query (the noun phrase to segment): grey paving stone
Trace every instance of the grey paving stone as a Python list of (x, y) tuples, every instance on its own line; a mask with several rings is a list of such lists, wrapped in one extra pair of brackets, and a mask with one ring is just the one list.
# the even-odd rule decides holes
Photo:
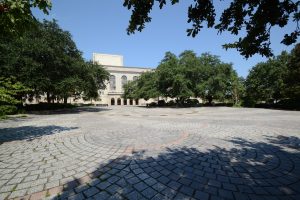
[(115, 184), (112, 185), (107, 188), (106, 187), (106, 191), (112, 194), (114, 194), (118, 192), (121, 192), (122, 190), (123, 189), (119, 186)]
[(132, 192), (125, 195), (128, 199), (133, 200), (137, 200), (144, 199), (144, 198), (141, 194), (136, 191), (132, 191)]
[(153, 178), (149, 178), (143, 181), (145, 182), (145, 183), (150, 186), (154, 185), (154, 184), (158, 182)]
[(82, 193), (78, 193), (78, 194), (73, 195), (69, 197), (68, 196), (68, 200), (82, 200), (86, 199)]
[(21, 177), (19, 178), (14, 178), (10, 180), (9, 180), (7, 184), (9, 185), (13, 184), (17, 184), (21, 183), (24, 178), (25, 177)]
[(160, 183), (157, 183), (152, 186), (151, 187), (157, 191), (160, 192), (166, 188), (166, 186)]
[[(0, 195), (21, 190), (28, 190), (32, 192), (61, 185), (72, 185), (73, 180), (77, 179), (81, 187), (77, 187), (77, 192), (87, 191), (92, 186), (97, 186), (98, 193), (103, 192), (110, 193), (111, 198), (117, 199), (121, 196), (130, 199), (124, 194), (147, 199), (167, 198), (167, 194), (173, 193), (171, 199), (177, 198), (198, 199), (202, 193), (204, 199), (209, 195), (210, 200), (219, 198), (226, 199), (275, 199), (296, 199), (300, 194), (300, 156), (295, 156), (298, 149), (290, 147), (289, 140), (299, 140), (300, 120), (300, 112), (280, 111), (261, 109), (227, 108), (223, 107), (213, 108), (189, 108), (175, 109), (167, 108), (147, 109), (139, 107), (111, 107), (103, 112), (83, 112), (75, 113), (32, 116), (21, 121), (6, 121), (0, 124), (1, 133), (0, 138), (0, 160), (6, 161), (0, 164)], [(65, 193), (61, 197), (71, 197), (75, 192)], [(19, 138), (29, 134), (30, 140)], [(140, 184), (139, 191), (135, 186)], [(143, 117), (146, 111), (148, 117)], [(94, 179), (89, 180), (88, 175)]]
[(134, 185), (135, 190), (136, 189), (140, 192), (147, 188), (148, 187), (150, 187), (143, 182), (140, 182)]
[(110, 196), (107, 192), (103, 191), (98, 193), (94, 196), (92, 197), (95, 199), (108, 199)]
[(18, 190), (14, 191), (10, 194), (9, 198), (13, 198), (25, 196), (25, 195), (27, 191), (28, 190), (24, 189), (22, 190)]
[(171, 189), (177, 190), (180, 186), (181, 188), (181, 184), (177, 182), (173, 181), (172, 181), (168, 183), (168, 187), (173, 188)]
[(3, 200), (7, 198), (8, 197), (10, 193), (0, 193), (0, 199), (4, 199)]
[(106, 181), (105, 181), (103, 182), (102, 182), (96, 185), (96, 187), (102, 190), (106, 189), (107, 187), (111, 185), (112, 184)]
[(234, 199), (234, 197), (231, 191), (223, 190), (224, 189), (219, 189), (218, 192), (219, 192), (219, 196), (226, 199)]
[(177, 194), (174, 198), (171, 199), (178, 200), (189, 200), (190, 198), (191, 197), (184, 195), (186, 194), (178, 193)]
[(90, 188), (90, 186), (86, 185), (79, 185), (79, 186), (75, 188), (75, 191), (78, 193), (82, 192)]
[(92, 187), (84, 191), (83, 192), (86, 197), (90, 197), (94, 195), (100, 191), (95, 187)]
[(149, 187), (142, 192), (143, 196), (144, 196), (149, 199), (153, 198), (157, 193), (156, 191)]
[(120, 195), (118, 193), (116, 194), (115, 194), (109, 197), (108, 200), (123, 200), (124, 198)]
[(120, 180), (120, 178), (116, 176), (113, 176), (107, 179), (107, 181), (111, 183), (115, 183), (116, 181)]
[(159, 193), (158, 193), (150, 200), (158, 200), (167, 199), (165, 196)]
[(192, 196), (194, 191), (192, 188), (185, 186), (183, 186), (180, 188), (180, 192), (186, 195), (191, 196)]
[(136, 178), (138, 177), (133, 177), (129, 179), (127, 179), (127, 180), (128, 183), (132, 184), (132, 185), (137, 183), (140, 182), (140, 179)]
[(248, 195), (244, 193), (234, 192), (234, 195), (236, 199), (243, 200), (250, 200), (249, 196)]
[(59, 185), (59, 181), (51, 181), (53, 182), (49, 182), (45, 184), (45, 189), (49, 189), (54, 187), (58, 187)]
[(224, 189), (232, 191), (237, 191), (237, 189), (235, 185), (233, 184), (228, 183), (224, 183), (222, 184)]
[(195, 197), (195, 199), (204, 200), (208, 200), (209, 198), (209, 194), (201, 191), (195, 191), (194, 199)]
[(14, 189), (18, 186), (16, 185), (6, 185), (8, 186), (4, 186), (0, 188), (0, 193), (10, 192), (14, 190), (12, 189)]
[(30, 194), (38, 192), (43, 191), (44, 187), (44, 185), (38, 185), (36, 186), (30, 187), (28, 190), (28, 194)]

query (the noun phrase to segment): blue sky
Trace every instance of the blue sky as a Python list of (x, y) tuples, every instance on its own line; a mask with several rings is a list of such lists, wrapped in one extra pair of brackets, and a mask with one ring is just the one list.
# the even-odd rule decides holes
[[(125, 66), (135, 66), (155, 68), (163, 57), (166, 51), (171, 51), (177, 55), (186, 50), (192, 50), (199, 55), (205, 52), (220, 56), (221, 60), (225, 62), (232, 62), (234, 68), (240, 76), (247, 76), (249, 69), (257, 63), (267, 59), (258, 55), (248, 59), (243, 58), (236, 50), (226, 50), (222, 48), (222, 44), (235, 41), (238, 37), (225, 33), (218, 35), (216, 30), (210, 29), (203, 29), (196, 38), (186, 37), (186, 29), (191, 26), (187, 22), (187, 8), (192, 1), (180, 1), (180, 3), (172, 6), (168, 5), (162, 10), (159, 9), (157, 4), (151, 13), (152, 22), (146, 25), (144, 30), (133, 35), (127, 35), (126, 30), (129, 20), (131, 12), (124, 7), (122, 0), (59, 0), (52, 0), (53, 7), (48, 17), (35, 8), (33, 12), (38, 19), (57, 19), (60, 26), (71, 33), (78, 47), (83, 53), (84, 59), (91, 60), (93, 52), (112, 54), (119, 54), (124, 56), (124, 62)], [(279, 43), (285, 32), (289, 32), (293, 30), (295, 25), (291, 23), (284, 29), (274, 28), (271, 33), (271, 46), (276, 56), (283, 50), (291, 51), (293, 45), (288, 47)], [(217, 14), (219, 14), (228, 1), (214, 1), (219, 3), (216, 8)]]

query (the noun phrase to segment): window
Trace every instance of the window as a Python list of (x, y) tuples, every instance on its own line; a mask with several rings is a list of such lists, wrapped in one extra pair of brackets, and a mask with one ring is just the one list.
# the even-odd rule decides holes
[(124, 75), (121, 77), (122, 89), (124, 85), (127, 84), (127, 77)]
[(110, 86), (110, 90), (116, 90), (116, 83), (115, 76), (113, 75), (111, 75), (109, 79)]
[(127, 105), (127, 99), (123, 99), (123, 105)]

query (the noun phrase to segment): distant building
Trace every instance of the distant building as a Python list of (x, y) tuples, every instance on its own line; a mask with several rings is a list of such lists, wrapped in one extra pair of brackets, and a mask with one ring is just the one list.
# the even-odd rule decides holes
[(142, 99), (125, 99), (122, 97), (123, 93), (123, 85), (130, 81), (137, 79), (142, 73), (153, 70), (149, 68), (135, 67), (125, 67), (123, 64), (123, 56), (119, 55), (102, 54), (98, 53), (93, 53), (93, 62), (101, 65), (110, 73), (110, 77), (108, 83), (107, 81), (106, 90), (100, 91), (100, 100), (94, 103), (113, 105), (144, 105), (148, 102)]

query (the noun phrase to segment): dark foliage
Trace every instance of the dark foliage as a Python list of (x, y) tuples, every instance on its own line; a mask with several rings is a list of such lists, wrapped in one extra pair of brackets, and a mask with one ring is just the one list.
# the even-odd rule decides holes
[[(273, 55), (270, 45), (271, 30), (273, 26), (283, 28), (289, 23), (295, 22), (295, 29), (291, 32), (286, 33), (281, 43), (288, 45), (295, 43), (300, 34), (300, 29), (298, 24), (300, 20), (300, 15), (299, 11), (300, 1), (280, 0), (232, 0), (229, 6), (223, 10), (219, 20), (216, 19), (215, 4), (219, 3), (218, 1), (206, 0), (193, 0), (191, 5), (188, 8), (188, 17), (187, 22), (191, 24), (191, 28), (187, 28), (187, 35), (194, 37), (198, 34), (203, 27), (214, 28), (220, 33), (227, 31), (234, 35), (238, 35), (241, 31), (245, 31), (246, 35), (238, 38), (235, 42), (223, 45), (224, 49), (233, 48), (238, 50), (240, 54), (247, 58), (257, 53), (268, 57)], [(127, 31), (128, 35), (136, 32), (134, 31), (141, 31), (145, 28), (145, 24), (151, 22), (150, 11), (157, 2), (161, 10), (166, 5), (167, 1), (163, 0), (135, 1), (137, 0), (124, 0), (124, 7), (132, 11), (131, 17)], [(169, 1), (172, 5), (179, 2), (179, 0), (171, 0)]]

